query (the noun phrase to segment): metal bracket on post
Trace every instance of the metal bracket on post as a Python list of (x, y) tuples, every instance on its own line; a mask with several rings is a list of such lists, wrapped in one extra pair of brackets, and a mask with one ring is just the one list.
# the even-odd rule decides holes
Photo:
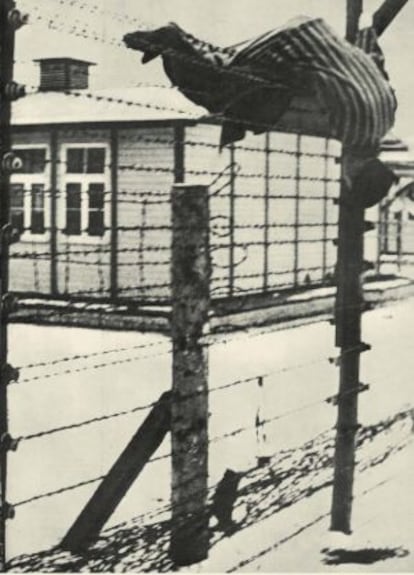
[(209, 288), (210, 276), (208, 187), (175, 185), (172, 192), (173, 231), (172, 248), (172, 303), (173, 379), (171, 417), (172, 461), (172, 516), (170, 548), (170, 556), (176, 565), (189, 565), (200, 561), (208, 557), (209, 541), (209, 513), (207, 507), (208, 479), (208, 351), (201, 339), (207, 330), (210, 301)]

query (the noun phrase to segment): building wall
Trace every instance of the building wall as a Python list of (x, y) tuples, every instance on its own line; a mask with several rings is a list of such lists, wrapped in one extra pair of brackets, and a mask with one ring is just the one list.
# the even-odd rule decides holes
[[(224, 296), (255, 292), (272, 289), (322, 283), (333, 270), (336, 260), (336, 247), (330, 239), (337, 236), (338, 207), (333, 200), (339, 193), (340, 165), (334, 160), (341, 150), (337, 143), (320, 138), (300, 137), (291, 134), (271, 133), (267, 135), (248, 135), (235, 145), (232, 153), (228, 148), (220, 152), (217, 145), (220, 139), (220, 127), (211, 125), (198, 125), (186, 129), (186, 182), (210, 184), (211, 237), (213, 264), (213, 293)], [(234, 165), (233, 171), (226, 169), (232, 161)]]
[[(34, 237), (26, 230), (23, 234), (20, 241), (10, 247), (10, 290), (15, 291), (42, 293), (49, 294), (50, 286), (50, 228), (41, 236)], [(50, 136), (47, 130), (39, 130), (39, 131), (15, 134), (13, 138), (13, 144), (16, 148), (36, 145), (46, 147), (46, 158), (50, 160)], [(44, 181), (48, 190), (50, 186), (50, 170), (46, 169), (46, 173), (39, 176), (39, 182)], [(11, 182), (17, 184), (21, 182), (24, 176), (12, 175)], [(25, 200), (28, 193), (25, 192)]]
[[(56, 236), (57, 262), (56, 266), (58, 295), (87, 295), (91, 297), (110, 296), (111, 227), (111, 175), (112, 163), (109, 130), (73, 128), (62, 128), (57, 131), (57, 183), (55, 194), (57, 205), (57, 232)], [(142, 290), (144, 286), (169, 282), (169, 257), (164, 250), (156, 251), (151, 247), (170, 248), (170, 231), (160, 229), (142, 229), (142, 227), (157, 227), (170, 224), (170, 207), (167, 201), (174, 178), (173, 128), (127, 128), (118, 131), (119, 148), (118, 161), (118, 270), (117, 277), (120, 296), (127, 297), (167, 295), (168, 290), (164, 288), (153, 293), (150, 287)], [(105, 172), (101, 179), (105, 180), (105, 206), (104, 213), (105, 229), (102, 237), (91, 237), (83, 230), (79, 236), (70, 236), (65, 233), (66, 185), (68, 181), (88, 178), (83, 176), (74, 178), (67, 174), (65, 150), (69, 146), (105, 146)], [(45, 196), (47, 222), (45, 234), (35, 237), (25, 231), (19, 243), (12, 247), (11, 271), (12, 290), (48, 294), (51, 288), (51, 215), (50, 206), (51, 173), (50, 168), (51, 146), (51, 135), (47, 130), (15, 134), (14, 143), (15, 148), (44, 145), (47, 152), (47, 168), (44, 177), (48, 184)], [(26, 175), (18, 175), (17, 180), (27, 179)], [(86, 193), (82, 192), (82, 201), (87, 201)], [(159, 265), (161, 256), (165, 261), (165, 265)]]
[[(334, 268), (337, 250), (331, 239), (337, 236), (337, 207), (332, 199), (338, 195), (340, 165), (334, 161), (340, 147), (323, 139), (275, 133), (255, 136), (250, 135), (232, 148), (219, 149), (220, 126), (199, 124), (185, 127), (184, 152), (185, 184), (206, 184), (210, 187), (211, 237), (213, 268), (212, 296), (226, 296), (323, 283)], [(118, 297), (137, 300), (158, 301), (169, 297), (171, 228), (171, 212), (170, 193), (175, 177), (174, 128), (166, 126), (118, 128), (118, 158), (111, 158), (111, 130), (74, 128), (60, 128), (57, 133), (57, 182), (55, 194), (57, 204), (56, 267), (58, 295), (75, 295), (101, 298), (111, 295), (111, 244), (116, 240), (117, 254), (116, 280)], [(66, 234), (66, 184), (77, 178), (67, 173), (66, 151), (67, 147), (105, 147), (105, 171), (100, 177), (105, 184), (104, 234), (91, 238), (85, 229), (77, 236)], [(15, 134), (15, 146), (44, 145), (47, 151), (47, 168), (45, 174), (49, 192), (45, 195), (47, 220), (46, 231), (42, 238), (26, 235), (12, 248), (11, 275), (12, 290), (50, 294), (52, 268), (50, 255), (51, 197), (51, 133), (44, 131)], [(117, 231), (111, 231), (112, 169), (117, 175)], [(78, 178), (82, 183), (82, 202), (87, 201), (85, 183), (94, 179), (89, 173)], [(21, 258), (32, 253), (37, 257)]]
[(125, 129), (119, 130), (118, 213), (119, 232), (118, 237), (118, 287), (120, 296), (130, 298), (143, 297), (147, 299), (167, 297), (169, 293), (170, 264), (169, 253), (171, 238), (170, 232), (171, 218), (170, 193), (174, 178), (174, 133), (171, 127)]

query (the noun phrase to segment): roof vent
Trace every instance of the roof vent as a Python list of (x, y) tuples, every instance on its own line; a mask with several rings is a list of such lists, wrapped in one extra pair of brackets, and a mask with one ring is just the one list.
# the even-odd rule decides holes
[(35, 60), (40, 63), (40, 85), (39, 89), (43, 91), (62, 91), (84, 89), (89, 88), (89, 66), (96, 65), (91, 62), (70, 58), (44, 58)]

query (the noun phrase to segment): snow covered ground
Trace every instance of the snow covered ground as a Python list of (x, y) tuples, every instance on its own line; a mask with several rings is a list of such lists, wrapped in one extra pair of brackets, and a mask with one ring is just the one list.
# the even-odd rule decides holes
[[(8, 558), (47, 549), (57, 545), (99, 483), (93, 483), (24, 504), (25, 500), (105, 474), (148, 412), (141, 411), (30, 439), (30, 435), (151, 403), (171, 386), (171, 357), (168, 338), (160, 335), (24, 325), (12, 325), (10, 329), (10, 360), (13, 365), (48, 364), (22, 368), (20, 384), (10, 386), (10, 429), (13, 437), (23, 437), (16, 452), (10, 455), (8, 500), (16, 505), (16, 518), (8, 522)], [(210, 452), (210, 483), (214, 486), (227, 468), (243, 471), (255, 465), (257, 456), (264, 447), (257, 442), (255, 423), (259, 401), (263, 417), (274, 420), (267, 426), (267, 452), (273, 453), (299, 446), (333, 427), (337, 409), (323, 401), (338, 391), (338, 368), (327, 360), (338, 352), (334, 347), (334, 329), (327, 321), (277, 331), (274, 327), (246, 330), (226, 336), (218, 336), (210, 348), (210, 389), (242, 379), (270, 373), (264, 380), (264, 399), (255, 379), (210, 395), (210, 438), (214, 438)], [(295, 571), (344, 570), (344, 563), (336, 567), (328, 563), (338, 559), (321, 553), (321, 547), (333, 548), (328, 539), (330, 488), (326, 487), (228, 538), (222, 539), (212, 548), (208, 561), (189, 570), (221, 571), (232, 569), (251, 571)], [(363, 339), (372, 345), (372, 350), (362, 355), (362, 381), (371, 384), (371, 389), (360, 395), (360, 422), (368, 427), (414, 405), (413, 370), (414, 303), (412, 299), (363, 314)], [(347, 539), (347, 545), (402, 549), (394, 557), (371, 564), (373, 570), (413, 571), (412, 534), (414, 525), (410, 489), (413, 472), (412, 446), (407, 446), (358, 475), (355, 488), (357, 494), (384, 480), (384, 484), (362, 496), (354, 511), (354, 535)], [(169, 500), (170, 462), (167, 458), (155, 461), (147, 466), (107, 524), (110, 528), (159, 507)], [(315, 518), (324, 515), (314, 525), (282, 544), (276, 543)], [(167, 455), (170, 448), (166, 439), (156, 456)], [(127, 562), (115, 570), (140, 567)], [(251, 556), (268, 547), (267, 552), (251, 561)], [(344, 546), (340, 541), (333, 544), (337, 548)], [(368, 570), (367, 564), (354, 569)]]

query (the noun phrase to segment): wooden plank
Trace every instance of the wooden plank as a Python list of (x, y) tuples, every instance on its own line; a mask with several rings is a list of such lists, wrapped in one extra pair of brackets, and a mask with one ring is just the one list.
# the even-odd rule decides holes
[(207, 323), (210, 303), (209, 288), (210, 277), (208, 188), (204, 186), (183, 186), (175, 185), (172, 193), (173, 227), (172, 260), (172, 293), (173, 389), (171, 413), (172, 453), (172, 521), (170, 547), (170, 556), (176, 565), (188, 565), (205, 559), (208, 554), (209, 540), (207, 500), (208, 465), (208, 350), (201, 340)]
[(153, 454), (160, 445), (170, 428), (170, 391), (162, 395), (109, 472), (61, 542), (61, 547), (72, 552), (78, 552), (86, 549), (96, 541), (101, 530)]
[(385, 0), (378, 10), (374, 13), (373, 20), (373, 26), (377, 34), (377, 36), (381, 36), (382, 34), (387, 28), (404, 6), (407, 4), (408, 0)]

